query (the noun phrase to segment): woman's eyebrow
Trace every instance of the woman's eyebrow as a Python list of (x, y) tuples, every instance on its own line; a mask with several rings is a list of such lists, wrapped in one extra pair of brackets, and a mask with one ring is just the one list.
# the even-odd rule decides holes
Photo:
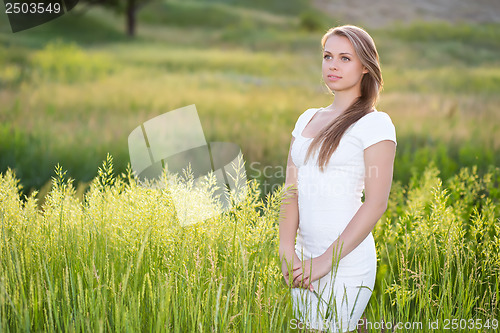
[[(352, 54), (348, 52), (342, 52), (338, 54), (341, 55), (351, 55), (352, 57)], [(331, 52), (327, 50), (323, 50), (324, 54), (325, 53), (333, 54)]]

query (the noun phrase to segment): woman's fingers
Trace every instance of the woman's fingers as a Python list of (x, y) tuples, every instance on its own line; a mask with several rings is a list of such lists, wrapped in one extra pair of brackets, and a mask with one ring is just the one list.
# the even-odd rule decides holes
[(315, 291), (314, 290), (312, 283), (310, 279), (310, 277), (304, 277), (303, 280), (300, 281), (300, 287), (306, 289), (307, 289), (311, 291)]
[(296, 277), (294, 274), (293, 283), (294, 287), (307, 288), (309, 287), (310, 281), (309, 277), (306, 273), (301, 271)]
[(299, 282), (296, 278), (302, 274), (301, 270), (302, 266), (301, 261), (297, 262), (298, 261), (294, 262), (293, 266), (287, 266), (285, 263), (283, 266), (283, 274), (284, 282), (285, 280), (287, 286), (290, 286), (291, 281), (293, 287), (299, 287)]
[(292, 284), (294, 288), (300, 287), (301, 282), (300, 284), (302, 274), (300, 274), (296, 276), (294, 274), (294, 276), (290, 278)]
[(283, 277), (285, 282), (287, 286), (292, 286), (292, 288), (302, 288), (306, 289), (313, 290), (310, 278), (310, 273), (308, 269), (305, 265), (306, 263), (299, 260), (295, 260), (292, 266), (283, 265)]
[(300, 279), (299, 281), (294, 281), (293, 283), (293, 287), (296, 288), (300, 288), (302, 287)]
[(305, 274), (305, 272), (301, 271), (295, 271), (292, 277), (288, 275), (285, 279), (286, 283), (287, 281), (287, 286), (290, 286), (290, 282), (291, 280), (292, 288), (303, 288), (312, 291), (314, 290), (310, 278), (310, 276)]
[(300, 275), (295, 275), (294, 273), (294, 284), (295, 284), (299, 287), (307, 289), (311, 289), (311, 273), (307, 267), (303, 267), (305, 269), (300, 271)]
[(298, 282), (298, 287), (306, 289), (309, 289), (310, 287), (310, 279), (308, 277), (302, 276), (302, 277)]
[(302, 269), (298, 269), (293, 271), (292, 279), (294, 283), (297, 281), (297, 280), (303, 273)]

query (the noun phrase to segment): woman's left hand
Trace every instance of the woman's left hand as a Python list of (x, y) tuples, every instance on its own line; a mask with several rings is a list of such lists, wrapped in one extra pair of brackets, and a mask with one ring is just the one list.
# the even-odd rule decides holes
[(332, 264), (326, 255), (322, 255), (315, 258), (303, 261), (301, 268), (293, 272), (293, 287), (299, 287), (311, 290), (313, 290), (312, 282), (317, 280), (328, 274), (332, 268)]

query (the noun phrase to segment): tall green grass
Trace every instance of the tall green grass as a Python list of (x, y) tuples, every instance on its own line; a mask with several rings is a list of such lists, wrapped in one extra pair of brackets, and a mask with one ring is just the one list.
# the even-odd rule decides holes
[[(0, 175), (0, 327), (0, 331), (108, 331), (291, 332), (293, 318), (288, 288), (284, 285), (278, 262), (278, 218), (282, 194), (281, 189), (260, 200), (258, 182), (250, 180), (246, 197), (231, 209), (197, 224), (181, 225), (172, 199), (178, 183), (168, 182), (163, 190), (139, 186), (131, 173), (115, 174), (112, 161), (108, 156), (82, 201), (77, 198), (71, 181), (60, 167), (56, 168), (53, 185), (42, 208), (38, 209), (35, 194), (24, 198), (20, 196), (19, 181), (10, 170)], [(438, 170), (431, 166), (421, 175), (416, 174), (407, 186), (394, 182), (387, 211), (374, 229), (374, 233), (379, 260), (375, 290), (365, 312), (364, 320), (369, 332), (380, 332), (372, 326), (382, 323), (423, 323), (425, 332), (429, 322), (439, 321), (439, 332), (445, 332), (444, 325), (469, 325), (471, 332), (492, 332), (499, 316), (500, 223), (500, 168), (492, 168), (480, 178), (475, 168), (466, 168), (445, 183), (440, 179)], [(491, 327), (479, 329), (478, 322)]]
[(173, 185), (161, 190), (140, 187), (129, 173), (115, 178), (111, 161), (107, 159), (82, 203), (77, 199), (71, 180), (66, 179), (63, 170), (58, 167), (52, 188), (41, 210), (37, 209), (35, 195), (23, 201), (18, 196), (18, 182), (10, 171), (2, 175), (0, 188), (2, 232), (0, 251), (1, 257), (0, 329), (4, 332), (13, 330), (74, 331), (114, 331), (118, 330), (183, 332), (188, 331), (275, 331), (284, 325), (281, 314), (285, 311), (284, 290), (273, 284), (280, 279), (275, 255), (276, 237), (277, 195), (269, 196), (266, 204), (258, 200), (256, 183), (250, 184), (248, 197), (231, 211), (196, 225), (180, 226), (170, 194), (176, 189)]
[[(439, 177), (439, 170), (432, 165), (420, 176), (415, 175), (407, 187), (394, 186), (391, 192), (392, 199), (384, 222), (378, 224), (375, 229), (377, 245), (381, 258), (377, 280), (378, 285), (388, 298), (381, 297), (382, 304), (390, 301), (391, 312), (386, 308), (373, 306), (376, 317), (393, 322), (423, 322), (424, 331), (429, 331), (429, 323), (439, 321), (439, 332), (446, 331), (446, 326), (453, 331), (468, 329), (481, 332), (491, 332), (497, 329), (491, 326), (499, 315), (499, 252), (500, 212), (498, 202), (499, 169), (491, 167), (484, 177), (478, 177), (476, 168), (465, 168), (444, 183)], [(483, 324), (488, 322), (490, 326), (478, 330), (477, 318)]]

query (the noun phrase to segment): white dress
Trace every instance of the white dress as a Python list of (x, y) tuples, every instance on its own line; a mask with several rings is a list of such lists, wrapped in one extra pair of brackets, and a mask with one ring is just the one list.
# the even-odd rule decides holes
[[(389, 140), (396, 142), (395, 128), (390, 118), (386, 113), (378, 111), (370, 112), (348, 128), (323, 173), (319, 170), (317, 162), (317, 152), (311, 155), (308, 162), (304, 164), (305, 155), (312, 138), (303, 137), (302, 132), (311, 119), (321, 109), (313, 108), (305, 111), (299, 118), (292, 133), (295, 138), (291, 152), (291, 157), (298, 170), (298, 194), (299, 226), (295, 247), (297, 255), (303, 260), (319, 256), (324, 253), (343, 231), (362, 204), (361, 198), (364, 187), (365, 166), (364, 161), (364, 149), (380, 141)], [(315, 292), (300, 288), (292, 288), (292, 297), (296, 322), (301, 322), (301, 327), (319, 329), (331, 332), (342, 332), (355, 330), (372, 293), (375, 282), (377, 259), (373, 236), (371, 232), (356, 248), (342, 259), (335, 271), (312, 283)]]

